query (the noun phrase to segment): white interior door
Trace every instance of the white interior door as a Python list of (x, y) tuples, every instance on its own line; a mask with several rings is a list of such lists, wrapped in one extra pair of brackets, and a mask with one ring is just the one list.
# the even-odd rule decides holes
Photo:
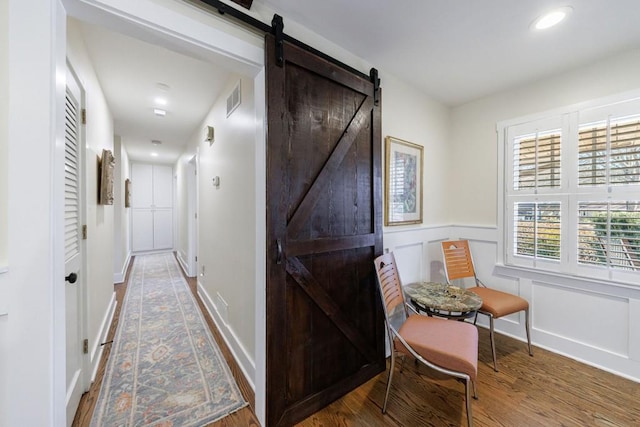
[(67, 391), (66, 402), (67, 425), (71, 425), (82, 394), (87, 388), (86, 380), (83, 371), (85, 360), (83, 352), (83, 304), (84, 286), (82, 225), (83, 215), (83, 162), (81, 108), (81, 89), (72, 72), (68, 69), (65, 109), (65, 253), (66, 342), (66, 387)]

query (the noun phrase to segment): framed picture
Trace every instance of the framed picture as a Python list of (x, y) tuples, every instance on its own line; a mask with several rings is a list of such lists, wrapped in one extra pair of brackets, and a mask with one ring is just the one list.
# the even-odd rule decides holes
[(385, 226), (415, 224), (422, 223), (422, 210), (423, 206), (422, 199), (423, 169), (423, 147), (388, 135), (385, 139), (386, 158), (385, 163)]
[(131, 180), (126, 178), (125, 183), (125, 208), (129, 208), (131, 205)]

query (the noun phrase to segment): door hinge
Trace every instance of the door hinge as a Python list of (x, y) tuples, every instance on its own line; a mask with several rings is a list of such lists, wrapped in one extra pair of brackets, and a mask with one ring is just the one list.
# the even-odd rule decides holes
[(85, 240), (87, 239), (87, 225), (83, 225), (82, 228), (82, 239)]
[(198, 261), (198, 257), (196, 255), (195, 257), (195, 261), (197, 262)]
[(88, 354), (88, 339), (84, 339), (83, 344), (83, 354)]
[(86, 125), (86, 109), (83, 108), (81, 111), (81, 121), (83, 125)]
[(195, 219), (199, 218), (198, 217), (198, 215), (196, 212), (195, 214)]

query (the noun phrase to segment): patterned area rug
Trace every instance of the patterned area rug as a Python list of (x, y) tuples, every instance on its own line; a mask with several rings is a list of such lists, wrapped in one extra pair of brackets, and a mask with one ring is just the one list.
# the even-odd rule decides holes
[(186, 282), (172, 254), (154, 254), (135, 258), (115, 337), (111, 354), (92, 420), (91, 426), (201, 426), (219, 419), (247, 405), (231, 374)]

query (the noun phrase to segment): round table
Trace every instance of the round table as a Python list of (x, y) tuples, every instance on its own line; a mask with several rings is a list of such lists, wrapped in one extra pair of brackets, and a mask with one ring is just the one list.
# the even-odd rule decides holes
[(404, 290), (417, 310), (426, 312), (429, 316), (437, 316), (456, 319), (463, 319), (471, 317), (475, 315), (477, 311), (482, 305), (482, 299), (476, 294), (470, 291), (454, 286), (446, 284), (433, 282), (417, 282), (404, 286)]

